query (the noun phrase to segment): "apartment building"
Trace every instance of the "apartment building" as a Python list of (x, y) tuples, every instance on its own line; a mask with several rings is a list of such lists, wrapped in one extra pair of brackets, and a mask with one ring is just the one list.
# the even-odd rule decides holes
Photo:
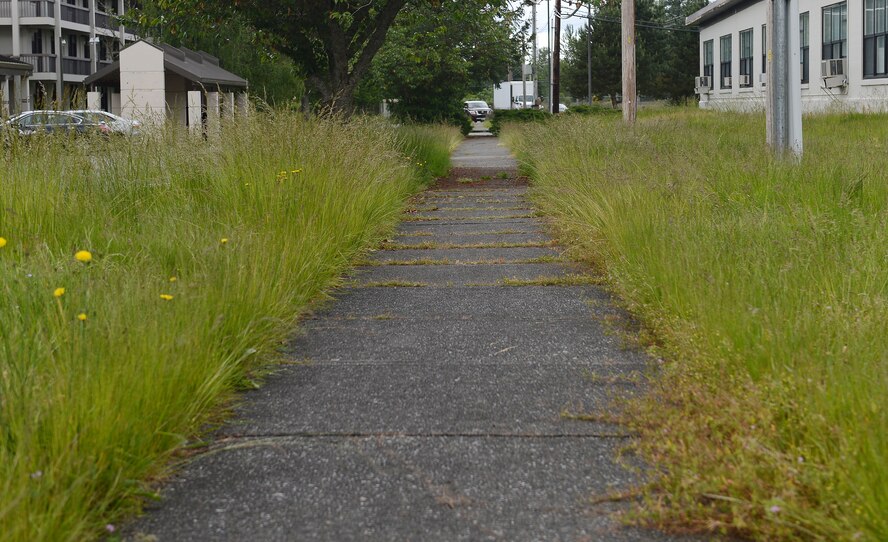
[[(7, 114), (32, 109), (51, 108), (59, 104), (65, 107), (75, 102), (85, 103), (83, 80), (103, 67), (112, 63), (121, 49), (136, 38), (132, 31), (121, 25), (117, 16), (125, 13), (130, 0), (0, 0), (0, 54), (29, 64), (34, 68), (30, 76), (21, 76), (5, 81), (0, 91)], [(108, 92), (102, 92), (102, 106), (107, 109)]]
[[(832, 110), (888, 111), (888, 57), (886, 51), (888, 36), (888, 0), (799, 0), (799, 45), (800, 81), (803, 112)], [(762, 0), (716, 0), (687, 18), (686, 24), (700, 27), (699, 84), (700, 106), (704, 108), (742, 110), (759, 110), (765, 108), (767, 59), (766, 26), (766, 2)]]

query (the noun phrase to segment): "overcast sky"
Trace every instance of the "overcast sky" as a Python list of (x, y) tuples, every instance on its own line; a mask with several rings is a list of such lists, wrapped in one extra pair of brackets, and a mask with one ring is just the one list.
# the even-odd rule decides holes
[[(538, 48), (548, 47), (549, 33), (548, 35), (549, 26), (546, 22), (551, 20), (551, 10), (554, 10), (554, 0), (537, 0), (537, 44)], [(563, 38), (567, 26), (577, 28), (586, 24), (586, 18), (577, 16), (562, 20), (562, 36)], [(566, 1), (562, 1), (562, 11), (566, 14), (571, 14), (576, 9), (575, 5)], [(525, 12), (526, 20), (531, 23), (533, 7), (526, 7)], [(587, 8), (584, 6), (579, 12), (585, 15)]]

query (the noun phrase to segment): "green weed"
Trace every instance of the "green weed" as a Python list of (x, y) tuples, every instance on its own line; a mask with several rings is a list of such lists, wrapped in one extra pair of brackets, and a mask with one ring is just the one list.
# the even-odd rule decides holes
[[(888, 117), (881, 115), (836, 115), (805, 118), (805, 157), (799, 167), (773, 160), (765, 145), (763, 116), (676, 110), (645, 113), (632, 131), (616, 119), (563, 117), (550, 122), (511, 127), (507, 135), (534, 181), (536, 202), (555, 219), (563, 238), (604, 268), (611, 284), (656, 338), (650, 348), (669, 362), (649, 398), (637, 404), (628, 417), (641, 435), (640, 452), (665, 475), (657, 479), (641, 517), (658, 525), (737, 533), (759, 539), (888, 540), (888, 294), (888, 141)], [(538, 147), (537, 141), (558, 141), (558, 146)]]
[(0, 534), (7, 541), (80, 541), (108, 535), (103, 528), (139, 508), (141, 497), (153, 494), (146, 481), (164, 475), (169, 457), (217, 413), (237, 388), (255, 385), (251, 374), (276, 359), (280, 343), (293, 329), (299, 316), (361, 253), (392, 233), (407, 199), (435, 175), (446, 173), (448, 153), (459, 133), (443, 127), (395, 127), (376, 120), (306, 121), (294, 114), (269, 114), (226, 125), (218, 137), (196, 138), (172, 129), (129, 140), (51, 137), (17, 141), (0, 150), (0, 236), (6, 240), (0, 251)]

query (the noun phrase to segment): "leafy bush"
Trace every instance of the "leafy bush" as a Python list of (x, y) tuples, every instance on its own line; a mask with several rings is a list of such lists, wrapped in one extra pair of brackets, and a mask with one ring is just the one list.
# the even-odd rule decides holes
[(610, 107), (605, 107), (601, 105), (578, 105), (570, 107), (565, 114), (586, 116), (597, 115), (612, 116), (621, 114), (621, 110)]
[(497, 136), (502, 128), (503, 124), (511, 122), (519, 123), (536, 122), (542, 122), (548, 119), (552, 116), (549, 112), (539, 109), (512, 109), (508, 110), (495, 110), (491, 118), (490, 132)]

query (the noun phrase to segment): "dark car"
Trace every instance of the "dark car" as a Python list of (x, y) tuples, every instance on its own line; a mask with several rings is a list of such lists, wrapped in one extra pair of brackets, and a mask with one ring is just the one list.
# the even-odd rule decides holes
[(53, 133), (58, 132), (82, 134), (90, 133), (107, 134), (111, 132), (111, 128), (103, 122), (87, 120), (80, 116), (68, 112), (52, 111), (29, 111), (18, 115), (7, 121), (6, 125), (20, 134), (26, 136), (41, 133)]
[(474, 122), (484, 121), (491, 112), (491, 110), (486, 102), (482, 101), (468, 101), (464, 103), (464, 109)]

